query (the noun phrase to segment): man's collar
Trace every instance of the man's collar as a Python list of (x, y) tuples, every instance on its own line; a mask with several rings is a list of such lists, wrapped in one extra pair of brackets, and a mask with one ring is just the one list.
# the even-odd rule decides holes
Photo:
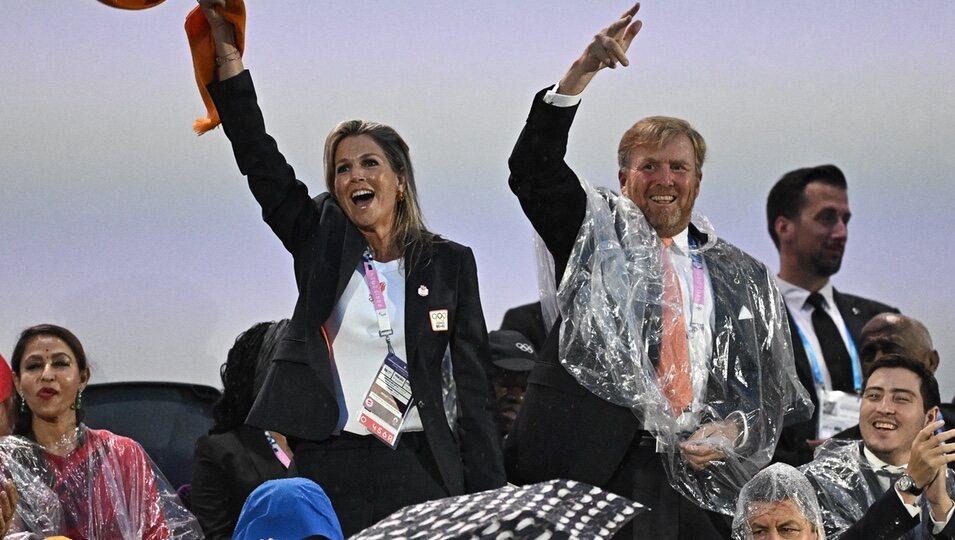
[[(793, 306), (797, 306), (801, 309), (812, 311), (812, 306), (807, 306), (806, 301), (810, 295), (810, 291), (791, 283), (790, 283), (777, 275), (776, 280), (779, 289), (786, 301), (787, 305)], [(830, 280), (818, 292), (822, 295), (825, 300), (829, 310), (833, 310), (837, 309), (834, 302), (834, 288)]]
[(672, 237), (673, 244), (680, 252), (685, 254), (689, 252), (688, 244), (689, 238), (688, 232), (688, 228), (682, 231), (676, 235)]
[(863, 454), (873, 471), (883, 469), (891, 473), (901, 473), (905, 471), (906, 465), (897, 466), (889, 464), (877, 457), (874, 453), (869, 450), (867, 446), (863, 442)]
[(672, 237), (673, 243), (672, 245), (683, 255), (689, 254), (689, 239), (692, 237), (696, 243), (696, 247), (706, 245), (708, 241), (707, 235), (697, 229), (694, 225), (690, 224), (688, 227)]

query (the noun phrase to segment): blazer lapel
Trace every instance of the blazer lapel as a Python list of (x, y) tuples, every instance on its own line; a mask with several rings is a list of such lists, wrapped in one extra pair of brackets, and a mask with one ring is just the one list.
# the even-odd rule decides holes
[(338, 270), (338, 277), (334, 299), (340, 298), (353, 273), (360, 263), (363, 254), (368, 245), (365, 239), (355, 227), (349, 224), (346, 224), (344, 237), (342, 245), (342, 253), (340, 266)]
[(834, 302), (846, 325), (850, 335), (854, 343), (858, 344), (860, 341), (862, 329), (867, 321), (862, 319), (859, 315), (859, 308), (853, 305), (846, 296), (833, 289), (833, 296)]
[(429, 296), (434, 286), (434, 272), (435, 262), (433, 260), (422, 268), (408, 268), (405, 280), (405, 346), (408, 357), (406, 360), (411, 367), (420, 347), (426, 343), (430, 334)]
[(282, 476), (284, 468), (279, 462), (273, 453), (265, 438), (263, 431), (249, 426), (242, 426), (238, 432), (239, 437), (247, 451), (246, 454), (253, 466), (259, 478), (263, 481)]

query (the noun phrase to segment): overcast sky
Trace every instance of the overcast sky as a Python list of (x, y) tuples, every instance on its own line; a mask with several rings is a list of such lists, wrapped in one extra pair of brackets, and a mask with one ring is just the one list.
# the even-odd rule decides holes
[[(37, 322), (54, 321), (77, 331), (94, 364), (94, 380), (159, 378), (217, 383), (217, 370), (236, 334), (255, 322), (289, 317), (296, 297), (290, 257), (263, 222), (220, 130), (197, 138), (189, 127), (204, 110), (196, 89), (182, 23), (192, 0), (169, 0), (154, 9), (132, 12), (110, 9), (93, 0), (7, 0), (0, 24), (0, 71), (3, 75), (0, 160), (0, 352), (9, 357), (18, 331)], [(710, 217), (718, 233), (777, 269), (777, 256), (766, 232), (764, 206), (770, 185), (791, 168), (832, 162), (847, 174), (853, 219), (843, 270), (833, 279), (838, 289), (885, 301), (926, 322), (940, 351), (943, 398), (955, 395), (955, 335), (948, 331), (955, 299), (952, 285), (955, 159), (955, 1), (789, 1), (645, 1), (640, 14), (645, 26), (631, 49), (631, 68), (600, 73), (586, 93), (571, 135), (568, 162), (595, 184), (616, 185), (615, 150), (620, 134), (640, 117), (659, 113), (686, 118), (704, 134), (711, 150), (697, 209)], [(362, 117), (394, 125), (410, 143), (429, 228), (475, 248), (488, 327), (496, 329), (506, 308), (537, 298), (530, 229), (507, 185), (507, 159), (536, 90), (555, 83), (593, 35), (629, 6), (614, 1), (385, 1), (249, 0), (246, 64), (253, 74), (270, 131), (313, 195), (322, 190), (321, 144), (339, 120)]]

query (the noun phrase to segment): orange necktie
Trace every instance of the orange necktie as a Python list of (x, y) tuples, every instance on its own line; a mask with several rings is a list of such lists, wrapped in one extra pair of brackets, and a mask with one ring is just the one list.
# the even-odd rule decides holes
[(672, 243), (672, 238), (663, 238), (662, 265), (663, 270), (662, 335), (659, 361), (657, 367), (657, 375), (664, 393), (671, 405), (675, 416), (679, 416), (692, 403), (692, 384), (691, 380), (687, 338), (681, 288), (667, 249)]

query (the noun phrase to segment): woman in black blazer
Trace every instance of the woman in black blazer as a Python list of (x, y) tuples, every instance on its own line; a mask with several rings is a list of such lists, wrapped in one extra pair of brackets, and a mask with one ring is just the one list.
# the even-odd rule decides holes
[(268, 364), (277, 342), (285, 335), (288, 319), (277, 322), (260, 322), (238, 336), (221, 369), (223, 394), (213, 407), (214, 424), (209, 434), (199, 438), (195, 446), (190, 495), (190, 505), (208, 540), (232, 538), (241, 510), (250, 493), (264, 481), (286, 477), (287, 473), (289, 450), (282, 435), (255, 428), (244, 424), (255, 397), (261, 387)]
[[(494, 406), (487, 371), (490, 365), (486, 329), (480, 302), (474, 258), (470, 249), (432, 234), (423, 225), (407, 146), (393, 128), (363, 121), (342, 122), (328, 137), (325, 147), (326, 192), (312, 199), (267, 133), (252, 83), (235, 45), (233, 26), (214, 10), (224, 0), (200, 0), (216, 46), (219, 80), (208, 87), (240, 168), (263, 211), (264, 218), (292, 255), (299, 294), (287, 336), (279, 343), (268, 375), (247, 423), (288, 435), (296, 453), (291, 473), (315, 480), (329, 495), (347, 537), (403, 506), (434, 498), (495, 488), (505, 484), (502, 460), (492, 421)], [(404, 428), (394, 449), (354, 424), (364, 416), (365, 395), (389, 352), (406, 362), (412, 395)], [(368, 267), (385, 276), (379, 295)], [(380, 312), (385, 313), (394, 333), (389, 339)], [(376, 309), (368, 299), (377, 295), (379, 304), (390, 302), (385, 309)]]

